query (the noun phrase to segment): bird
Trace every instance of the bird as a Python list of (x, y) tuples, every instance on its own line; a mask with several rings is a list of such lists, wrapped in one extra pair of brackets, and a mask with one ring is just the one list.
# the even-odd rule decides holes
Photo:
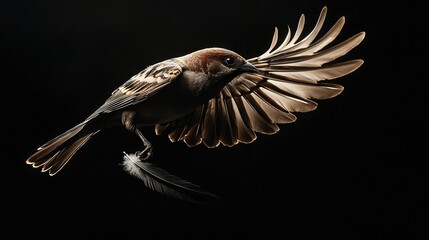
[(111, 93), (105, 102), (83, 121), (39, 147), (25, 162), (36, 168), (41, 167), (42, 172), (48, 172), (51, 176), (57, 174), (69, 161), (78, 150), (100, 131), (108, 128), (120, 126), (137, 135), (142, 141), (144, 149), (134, 154), (124, 153), (124, 169), (145, 181), (145, 185), (156, 191), (181, 198), (189, 194), (180, 194), (182, 190), (213, 197), (198, 186), (187, 181), (176, 177), (150, 163), (153, 156), (152, 145), (139, 129), (153, 125), (156, 135), (166, 135), (172, 143), (182, 141), (189, 147), (203, 144), (209, 148), (224, 146), (232, 147), (240, 143), (249, 144), (256, 140), (258, 134), (274, 134), (280, 130), (278, 125), (296, 122), (296, 112), (307, 112), (315, 110), (318, 105), (316, 101), (335, 97), (343, 91), (344, 87), (338, 83), (326, 82), (344, 76), (356, 70), (365, 62), (361, 59), (337, 61), (362, 42), (366, 33), (362, 31), (338, 43), (333, 43), (340, 33), (345, 23), (345, 16), (340, 18), (321, 36), (321, 30), (327, 15), (326, 5), (321, 11), (316, 23), (308, 35), (302, 36), (305, 23), (305, 15), (301, 14), (294, 34), (289, 26), (287, 34), (283, 41), (279, 42), (278, 28), (274, 27), (274, 34), (268, 50), (259, 56), (247, 59), (235, 52), (221, 47), (204, 48), (179, 57), (175, 57), (150, 65), (131, 77)]

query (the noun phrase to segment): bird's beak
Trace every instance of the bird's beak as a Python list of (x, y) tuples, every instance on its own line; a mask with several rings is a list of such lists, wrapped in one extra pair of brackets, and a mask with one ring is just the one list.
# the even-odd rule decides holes
[(246, 61), (239, 69), (243, 72), (259, 72), (259, 70), (254, 66), (248, 62)]

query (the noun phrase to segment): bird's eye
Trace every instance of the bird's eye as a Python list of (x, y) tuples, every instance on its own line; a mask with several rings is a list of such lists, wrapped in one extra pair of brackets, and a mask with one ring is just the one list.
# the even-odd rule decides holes
[(234, 65), (236, 60), (234, 59), (236, 58), (230, 57), (226, 57), (224, 60), (225, 65), (229, 67), (233, 66)]

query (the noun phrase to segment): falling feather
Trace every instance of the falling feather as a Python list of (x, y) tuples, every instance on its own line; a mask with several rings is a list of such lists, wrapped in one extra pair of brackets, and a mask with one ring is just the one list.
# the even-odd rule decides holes
[(123, 163), (124, 170), (130, 174), (142, 180), (147, 187), (154, 191), (158, 192), (167, 196), (179, 199), (196, 203), (213, 203), (219, 201), (219, 197), (202, 189), (201, 187), (190, 182), (179, 178), (156, 166), (152, 163), (141, 161), (139, 157), (135, 154), (128, 154), (124, 152)]

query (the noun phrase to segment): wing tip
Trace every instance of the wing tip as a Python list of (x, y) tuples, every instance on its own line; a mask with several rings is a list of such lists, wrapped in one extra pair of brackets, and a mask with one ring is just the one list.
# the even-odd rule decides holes
[(33, 162), (29, 159), (28, 159), (24, 162), (29, 165), (33, 165), (34, 167), (34, 162)]
[(366, 32), (364, 31), (362, 31), (354, 35), (354, 38), (359, 41), (357, 43), (356, 45), (360, 44), (364, 39), (366, 36)]
[(356, 64), (356, 69), (357, 69), (364, 64), (364, 60), (362, 59), (355, 59), (354, 61)]

